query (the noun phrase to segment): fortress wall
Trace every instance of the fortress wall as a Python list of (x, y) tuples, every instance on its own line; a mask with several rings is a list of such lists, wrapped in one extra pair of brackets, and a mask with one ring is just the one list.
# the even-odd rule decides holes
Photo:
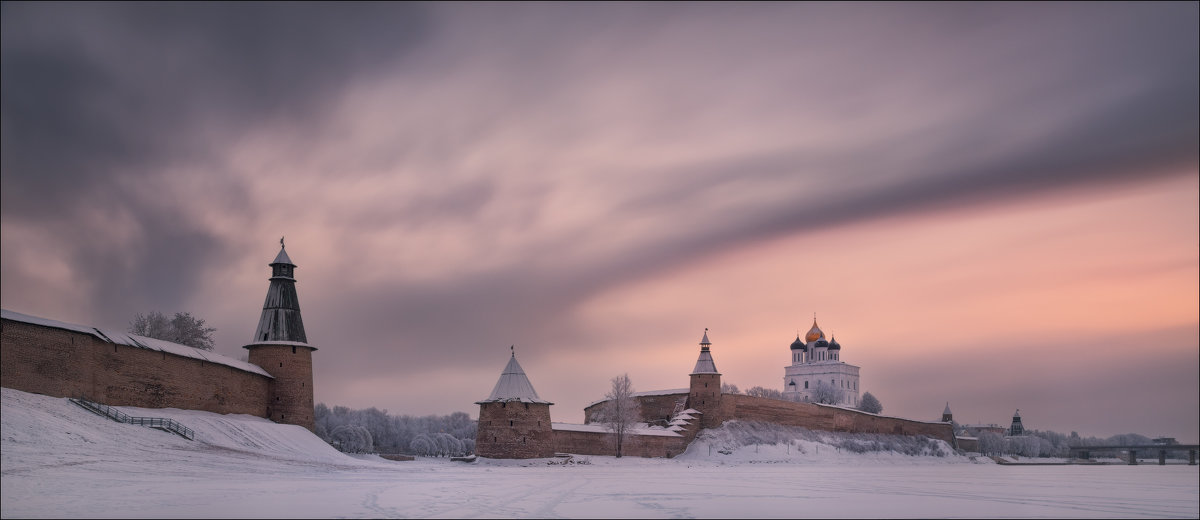
[(2, 319), (0, 323), (0, 378), (4, 387), (58, 397), (84, 396), (104, 404), (150, 408), (174, 408), (266, 416), (270, 378), (224, 365), (157, 351), (109, 343), (90, 334)]
[[(671, 417), (679, 400), (688, 397), (687, 391), (679, 393), (635, 397), (639, 402), (642, 420), (650, 424), (664, 425)], [(603, 401), (584, 408), (585, 424), (590, 424), (597, 421), (597, 417), (606, 401)]]
[[(615, 435), (608, 432), (593, 432), (562, 430), (554, 430), (554, 444), (556, 452), (583, 455), (615, 456)], [(629, 435), (623, 446), (623, 456), (652, 457), (672, 457), (681, 453), (686, 449), (689, 439), (678, 437), (639, 435)]]
[(950, 423), (933, 423), (899, 418), (879, 416), (855, 410), (742, 395), (738, 394), (725, 394), (723, 398), (722, 407), (727, 419), (754, 420), (790, 426), (798, 426), (816, 430), (912, 435), (921, 435), (945, 441), (953, 447), (957, 445)]

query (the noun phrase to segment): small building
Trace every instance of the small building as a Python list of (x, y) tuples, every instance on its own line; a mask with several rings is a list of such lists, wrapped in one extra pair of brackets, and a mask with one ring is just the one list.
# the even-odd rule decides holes
[(1019, 412), (1018, 408), (1014, 413), (1011, 424), (1008, 430), (1008, 436), (1019, 436), (1024, 434), (1024, 429)]

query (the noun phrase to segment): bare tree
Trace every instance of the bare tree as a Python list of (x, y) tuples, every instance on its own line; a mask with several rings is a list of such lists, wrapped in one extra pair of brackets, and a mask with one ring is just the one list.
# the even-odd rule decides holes
[(831, 384), (822, 381), (818, 381), (812, 393), (813, 401), (817, 403), (828, 404), (840, 404), (844, 399), (844, 392), (840, 389)]
[(197, 318), (186, 312), (176, 312), (173, 317), (168, 319), (162, 312), (152, 311), (144, 315), (140, 313), (136, 314), (130, 324), (128, 331), (134, 334), (181, 344), (204, 350), (213, 350), (214, 342), (212, 335), (217, 329), (210, 327), (206, 327), (204, 319)]
[(631, 429), (641, 418), (639, 403), (633, 395), (634, 391), (628, 373), (612, 378), (610, 391), (605, 396), (607, 400), (601, 410), (598, 421), (614, 434), (615, 440), (616, 457), (621, 457)]
[(865, 392), (860, 400), (859, 410), (866, 412), (877, 414), (882, 412), (883, 408), (879, 400), (869, 392)]
[(721, 386), (721, 394), (740, 394), (741, 392), (737, 386), (732, 384), (723, 382)]
[(755, 386), (750, 388), (746, 391), (746, 395), (757, 397), (760, 397), (783, 400), (783, 396), (781, 391), (777, 389), (770, 389), (759, 386)]

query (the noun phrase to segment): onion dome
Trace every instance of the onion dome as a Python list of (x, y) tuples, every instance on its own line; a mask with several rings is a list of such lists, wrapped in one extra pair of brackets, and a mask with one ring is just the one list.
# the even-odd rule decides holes
[(796, 340), (790, 344), (790, 350), (807, 350), (807, 346), (800, 338), (797, 334)]
[(823, 340), (825, 336), (823, 332), (818, 326), (815, 319), (812, 327), (807, 333), (804, 339), (806, 343), (810, 343), (819, 340)]
[(831, 338), (828, 349), (833, 350), (840, 350), (841, 348), (840, 344), (837, 342), (835, 338)]
[(829, 347), (829, 343), (824, 339), (819, 339), (813, 344), (813, 348), (827, 348)]

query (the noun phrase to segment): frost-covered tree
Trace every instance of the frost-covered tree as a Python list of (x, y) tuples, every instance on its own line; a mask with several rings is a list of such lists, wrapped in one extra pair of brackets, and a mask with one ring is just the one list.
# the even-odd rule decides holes
[(611, 389), (605, 396), (607, 400), (601, 408), (597, 421), (614, 434), (615, 444), (615, 454), (618, 458), (622, 456), (624, 447), (629, 437), (629, 432), (633, 425), (641, 420), (640, 408), (637, 399), (633, 396), (634, 390), (628, 374), (614, 377), (611, 381)]
[(813, 402), (825, 404), (840, 404), (844, 399), (844, 392), (840, 389), (829, 383), (822, 381), (818, 381), (813, 390), (812, 395)]
[(438, 446), (436, 442), (426, 434), (419, 434), (410, 442), (410, 449), (414, 455), (430, 456), (435, 455), (438, 450)]
[(999, 455), (1003, 454), (1005, 446), (1004, 437), (999, 434), (987, 431), (982, 431), (977, 436), (980, 453), (985, 456), (992, 455)]
[(874, 395), (869, 392), (865, 392), (862, 396), (860, 402), (859, 409), (865, 412), (877, 414), (881, 413), (883, 409), (882, 405), (878, 399)]
[(366, 428), (356, 425), (342, 425), (333, 430), (330, 434), (334, 441), (334, 445), (344, 452), (351, 453), (366, 453), (372, 451), (373, 443), (370, 432)]
[(723, 382), (721, 386), (721, 394), (739, 394), (741, 393), (738, 387), (732, 384)]
[(206, 327), (204, 319), (197, 318), (186, 312), (176, 312), (172, 318), (167, 318), (162, 312), (152, 311), (146, 314), (136, 313), (130, 324), (128, 332), (143, 336), (177, 343), (204, 350), (213, 350), (214, 342), (212, 335), (217, 329), (210, 327)]

